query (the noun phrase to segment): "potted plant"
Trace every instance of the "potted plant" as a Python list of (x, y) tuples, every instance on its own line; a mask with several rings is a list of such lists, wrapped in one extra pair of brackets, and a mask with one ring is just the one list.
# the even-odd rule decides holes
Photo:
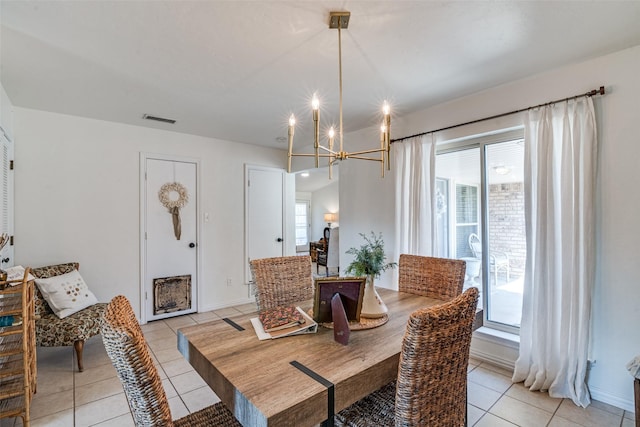
[(387, 263), (384, 251), (384, 243), (381, 232), (377, 235), (372, 231), (369, 237), (362, 233), (358, 234), (364, 239), (365, 243), (358, 248), (353, 247), (346, 251), (346, 254), (355, 255), (354, 259), (347, 268), (345, 273), (357, 276), (366, 276), (367, 280), (362, 305), (361, 316), (371, 318), (378, 318), (384, 316), (388, 311), (386, 306), (377, 293), (374, 286), (374, 279), (387, 269), (396, 267), (397, 263), (393, 262)]

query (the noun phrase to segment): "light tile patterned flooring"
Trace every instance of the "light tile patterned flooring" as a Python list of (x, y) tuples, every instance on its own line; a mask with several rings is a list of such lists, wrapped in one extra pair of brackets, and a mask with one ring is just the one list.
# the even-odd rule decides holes
[[(78, 426), (124, 427), (133, 425), (127, 402), (120, 383), (98, 335), (86, 343), (84, 354), (85, 371), (81, 373), (76, 372), (72, 348), (38, 348), (38, 391), (34, 397), (31, 413), (33, 426)], [(484, 427), (529, 426), (568, 427), (572, 426), (615, 427), (634, 427), (633, 413), (595, 401), (586, 410), (575, 406), (570, 400), (550, 398), (546, 393), (528, 391), (520, 384), (511, 384), (510, 372), (477, 360), (470, 360), (468, 376), (469, 426)], [(255, 311), (255, 304), (155, 321), (142, 327), (162, 379), (174, 419), (219, 401), (216, 396), (176, 349), (176, 330), (187, 325), (206, 322), (240, 313), (249, 313)], [(23, 425), (19, 419), (1, 419), (0, 427)]]

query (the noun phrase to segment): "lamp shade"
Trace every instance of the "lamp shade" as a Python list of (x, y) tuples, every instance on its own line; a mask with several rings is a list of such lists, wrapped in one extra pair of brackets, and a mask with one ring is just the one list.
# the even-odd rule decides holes
[(324, 221), (329, 223), (338, 221), (337, 220), (337, 214), (335, 213), (325, 213), (324, 216)]

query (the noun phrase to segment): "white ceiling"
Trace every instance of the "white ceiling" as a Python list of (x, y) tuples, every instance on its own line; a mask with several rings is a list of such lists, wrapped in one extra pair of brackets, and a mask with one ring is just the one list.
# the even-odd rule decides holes
[[(0, 0), (1, 28), (0, 79), (13, 105), (286, 149), (286, 143), (276, 140), (286, 136), (287, 117), (293, 112), (297, 115), (296, 144), (311, 140), (309, 99), (316, 90), (323, 102), (322, 123), (338, 123), (338, 56), (337, 31), (327, 28), (330, 10), (348, 10), (352, 12), (349, 28), (343, 32), (344, 120), (345, 133), (378, 123), (381, 101), (389, 99), (396, 117), (542, 71), (640, 44), (640, 1), (315, 1), (94, 1), (12, 1)], [(144, 113), (178, 120), (175, 126), (142, 120)]]
[[(313, 168), (296, 173), (295, 179), (296, 185), (296, 191), (303, 192), (313, 192), (334, 183), (339, 181), (339, 164), (337, 164), (332, 167), (332, 176), (330, 180), (328, 167)], [(306, 172), (309, 176), (302, 176)]]

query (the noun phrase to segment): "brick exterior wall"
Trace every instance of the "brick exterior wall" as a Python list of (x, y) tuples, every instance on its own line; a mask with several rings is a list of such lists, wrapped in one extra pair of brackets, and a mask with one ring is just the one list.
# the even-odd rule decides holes
[(526, 252), (524, 203), (524, 188), (523, 183), (515, 183), (493, 184), (489, 186), (489, 234), (490, 250), (507, 252), (510, 262), (511, 280), (523, 274), (525, 266)]

